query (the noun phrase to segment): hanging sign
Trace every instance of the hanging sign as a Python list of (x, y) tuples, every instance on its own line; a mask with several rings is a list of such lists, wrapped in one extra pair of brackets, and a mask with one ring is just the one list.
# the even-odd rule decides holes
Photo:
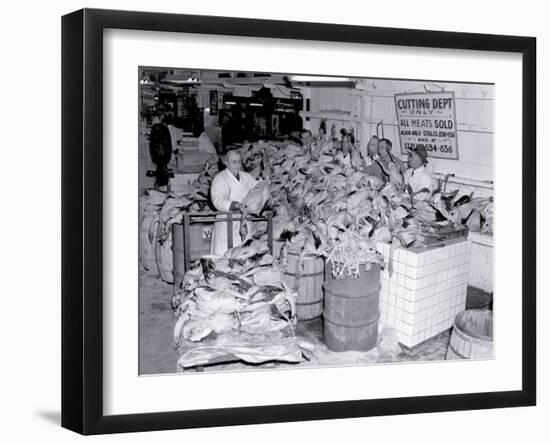
[(406, 154), (409, 149), (414, 149), (420, 146), (424, 146), (430, 157), (458, 160), (458, 151), (456, 117), (454, 92), (435, 92), (433, 93), (417, 93), (395, 94), (395, 102), (402, 153)]

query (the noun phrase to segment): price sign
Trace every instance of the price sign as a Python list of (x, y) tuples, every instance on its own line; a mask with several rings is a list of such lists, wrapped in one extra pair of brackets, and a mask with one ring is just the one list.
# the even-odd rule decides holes
[(454, 92), (439, 92), (437, 93), (429, 93), (395, 94), (395, 102), (401, 148), (404, 155), (410, 149), (414, 149), (420, 146), (424, 146), (430, 157), (458, 160), (458, 149), (455, 104)]

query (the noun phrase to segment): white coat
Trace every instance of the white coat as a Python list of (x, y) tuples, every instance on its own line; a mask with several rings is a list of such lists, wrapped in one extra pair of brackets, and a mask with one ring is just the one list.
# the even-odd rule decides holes
[[(417, 169), (409, 168), (404, 174), (404, 180), (405, 184), (409, 184), (411, 187), (414, 194), (424, 188), (430, 189), (430, 193), (433, 189), (433, 185), (431, 176), (427, 170), (425, 165)], [(419, 200), (426, 200), (431, 196), (427, 192), (423, 192), (416, 195), (415, 198)]]
[(351, 166), (351, 153), (350, 153), (346, 156), (341, 152), (340, 152), (335, 156), (335, 160), (340, 162), (341, 163), (345, 166)]
[[(229, 208), (232, 202), (242, 202), (248, 193), (257, 183), (255, 179), (249, 174), (243, 171), (239, 172), (239, 181), (227, 168), (216, 175), (212, 182), (210, 193), (212, 202), (214, 206), (218, 211), (229, 212)], [(211, 247), (211, 254), (222, 255), (228, 250), (227, 222), (216, 222), (214, 225)], [(236, 214), (237, 222), (233, 222), (233, 246), (237, 246), (242, 241), (239, 233), (240, 223)]]

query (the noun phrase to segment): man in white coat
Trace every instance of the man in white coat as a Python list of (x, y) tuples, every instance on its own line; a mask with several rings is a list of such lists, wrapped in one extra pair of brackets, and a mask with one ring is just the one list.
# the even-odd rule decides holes
[[(240, 204), (249, 192), (257, 183), (255, 179), (249, 174), (242, 170), (242, 163), (240, 151), (232, 150), (226, 153), (222, 160), (226, 168), (215, 176), (212, 183), (210, 192), (213, 205), (218, 211), (227, 212), (235, 212), (241, 210)], [(228, 247), (227, 222), (216, 222), (214, 226), (211, 247), (211, 254), (222, 255), (227, 251)], [(239, 232), (240, 222), (238, 216), (234, 217), (238, 220), (233, 223), (233, 245), (235, 246), (242, 242)]]
[(409, 185), (415, 199), (420, 200), (427, 200), (430, 198), (433, 187), (432, 178), (426, 168), (428, 155), (426, 150), (423, 146), (419, 146), (414, 150), (410, 150), (408, 162), (409, 169), (404, 173), (404, 179), (405, 185)]

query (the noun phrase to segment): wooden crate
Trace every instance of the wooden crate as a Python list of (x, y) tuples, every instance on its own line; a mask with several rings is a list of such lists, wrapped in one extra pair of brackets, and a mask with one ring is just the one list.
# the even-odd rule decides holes
[(432, 234), (425, 234), (425, 244), (430, 245), (448, 240), (460, 238), (468, 238), (468, 228), (464, 226), (456, 227), (443, 226), (436, 229), (436, 232)]
[[(190, 243), (189, 247), (191, 260), (195, 260), (210, 253), (210, 248), (212, 237), (213, 223), (197, 223), (190, 225)], [(175, 288), (178, 288), (186, 271), (184, 261), (184, 238), (183, 225), (176, 223), (173, 227), (173, 243), (172, 247), (173, 255), (173, 268)]]

